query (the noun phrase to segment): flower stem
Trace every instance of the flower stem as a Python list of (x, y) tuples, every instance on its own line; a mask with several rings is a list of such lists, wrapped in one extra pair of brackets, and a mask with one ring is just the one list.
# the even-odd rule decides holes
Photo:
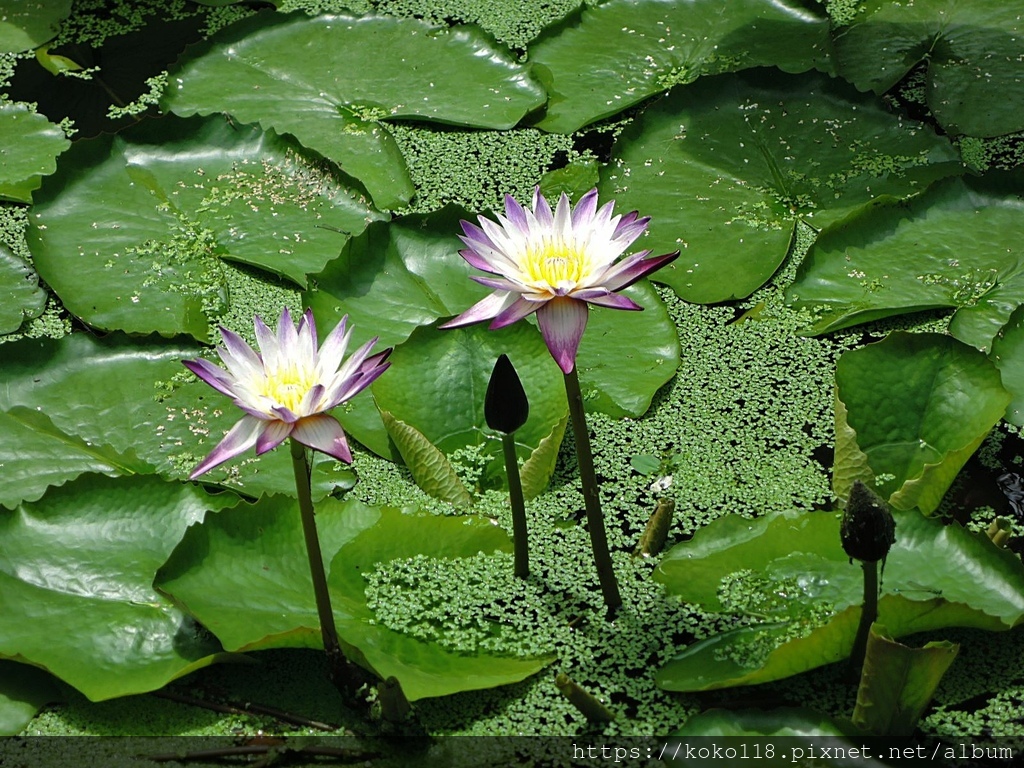
[(860, 678), (865, 656), (870, 627), (877, 620), (879, 583), (878, 578), (878, 561), (862, 561), (861, 565), (864, 575), (864, 593), (862, 610), (859, 624), (850, 660), (850, 677), (854, 679)]
[(574, 433), (577, 457), (585, 503), (589, 533), (604, 601), (611, 619), (621, 604), (621, 599), (608, 546), (598, 484), (594, 468), (591, 447), (577, 371), (574, 367), (564, 378), (570, 414)]
[(524, 499), (515, 446), (514, 433), (503, 433), (502, 438), (505, 465), (508, 479), (510, 502), (512, 514), (514, 553), (514, 572), (517, 577), (526, 579), (529, 575), (529, 552), (527, 522)]
[(304, 446), (291, 438), (291, 454), (304, 536), (310, 568), (324, 648), (330, 666), (331, 676), (337, 687), (342, 688), (351, 676), (347, 672), (348, 663), (342, 651), (336, 630), (319, 540), (316, 527), (314, 510), (311, 497), (310, 468)]

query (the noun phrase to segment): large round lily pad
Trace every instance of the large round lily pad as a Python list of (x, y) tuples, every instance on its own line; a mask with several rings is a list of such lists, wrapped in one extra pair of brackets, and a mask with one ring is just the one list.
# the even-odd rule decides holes
[(139, 333), (188, 334), (205, 341), (211, 324), (226, 308), (228, 284), (223, 259), (250, 264), (304, 285), (308, 274), (319, 272), (339, 251), (349, 237), (362, 231), (378, 214), (346, 188), (326, 164), (308, 159), (295, 144), (253, 127), (233, 125), (222, 117), (186, 120), (170, 117), (147, 122), (121, 133), (78, 143), (60, 158), (57, 173), (47, 179), (37, 196), (26, 236), (39, 273), (71, 312), (98, 329)]
[(525, 69), (475, 28), (440, 29), (417, 20), (382, 17), (318, 16), (261, 14), (235, 24), (189, 51), (173, 72), (163, 107), (180, 115), (229, 113), (245, 122), (259, 122), (265, 127), (294, 135), (303, 145), (321, 153), (364, 184), (379, 207), (396, 209), (410, 200), (414, 190), (398, 146), (379, 118), (417, 118), (480, 128), (507, 129), (544, 102), (544, 94)]
[(238, 501), (232, 495), (211, 496), (191, 485), (165, 482), (155, 477), (110, 478), (88, 475), (12, 512), (0, 511), (0, 614), (0, 658), (14, 658), (47, 669), (95, 701), (157, 689), (177, 677), (214, 662), (221, 651), (219, 644), (194, 622), (152, 589), (153, 575), (190, 524), (202, 520), (206, 512)]
[(824, 333), (894, 315), (935, 308), (956, 308), (949, 330), (956, 338), (986, 350), (1015, 307), (1024, 303), (1024, 190), (1020, 177), (995, 175), (981, 179), (957, 179), (942, 181), (908, 202), (882, 198), (823, 231), (811, 248), (786, 296), (791, 306), (813, 310), (818, 318), (809, 330), (813, 333)]
[(625, 209), (634, 208), (653, 219), (643, 246), (662, 253), (681, 248), (681, 257), (652, 276), (689, 301), (710, 303), (746, 297), (772, 275), (789, 250), (798, 216), (821, 225), (879, 195), (904, 196), (924, 189), (932, 180), (963, 172), (956, 153), (948, 141), (922, 125), (898, 117), (844, 83), (819, 75), (787, 76), (768, 70), (753, 71), (702, 79), (691, 85), (674, 89), (669, 96), (646, 111), (616, 142), (612, 164), (602, 169), (600, 189)]
[(530, 59), (549, 94), (546, 112), (538, 127), (565, 134), (617, 113), (676, 84), (691, 82), (702, 76), (761, 66), (777, 66), (788, 73), (828, 67), (829, 38), (827, 17), (791, 0), (732, 0), (726, 13), (718, 0), (612, 0), (584, 9), (577, 25), (553, 27), (530, 46)]

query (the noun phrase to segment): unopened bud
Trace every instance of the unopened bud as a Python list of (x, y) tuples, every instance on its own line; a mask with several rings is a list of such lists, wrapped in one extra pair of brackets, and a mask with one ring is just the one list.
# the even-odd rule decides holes
[(498, 359), (493, 369), (485, 395), (484, 410), (486, 423), (490, 428), (510, 435), (526, 423), (529, 413), (529, 404), (526, 394), (516, 370), (506, 355), (502, 354)]
[(895, 540), (895, 522), (886, 502), (865, 485), (861, 480), (855, 480), (851, 489), (841, 524), (841, 538), (843, 549), (850, 558), (866, 562), (876, 562), (885, 558)]

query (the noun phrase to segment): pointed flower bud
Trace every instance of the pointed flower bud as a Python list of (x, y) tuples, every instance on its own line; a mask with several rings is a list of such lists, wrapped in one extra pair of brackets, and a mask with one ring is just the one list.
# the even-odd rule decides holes
[(876, 562), (885, 558), (895, 540), (895, 522), (886, 502), (865, 485), (861, 480), (855, 480), (851, 489), (841, 524), (841, 537), (843, 549), (849, 557), (865, 562)]
[(490, 428), (506, 434), (513, 433), (526, 423), (529, 413), (529, 403), (520, 379), (514, 367), (506, 355), (502, 354), (497, 360), (492, 372), (485, 395), (484, 412), (486, 423)]

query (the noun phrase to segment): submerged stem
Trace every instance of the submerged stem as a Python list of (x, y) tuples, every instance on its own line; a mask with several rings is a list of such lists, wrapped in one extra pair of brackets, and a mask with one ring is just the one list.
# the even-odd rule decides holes
[(502, 438), (504, 458), (508, 480), (513, 529), (514, 557), (514, 574), (520, 578), (527, 578), (529, 574), (529, 551), (527, 521), (524, 498), (515, 447), (514, 433), (503, 433)]
[(589, 533), (604, 601), (608, 609), (610, 619), (622, 603), (608, 546), (598, 484), (594, 468), (591, 447), (577, 371), (574, 367), (570, 372), (564, 374), (564, 379), (575, 440), (577, 457), (585, 503)]
[(862, 561), (861, 565), (864, 575), (864, 595), (861, 615), (850, 661), (850, 676), (856, 679), (860, 677), (865, 658), (870, 626), (877, 620), (879, 583), (878, 576), (878, 561)]

